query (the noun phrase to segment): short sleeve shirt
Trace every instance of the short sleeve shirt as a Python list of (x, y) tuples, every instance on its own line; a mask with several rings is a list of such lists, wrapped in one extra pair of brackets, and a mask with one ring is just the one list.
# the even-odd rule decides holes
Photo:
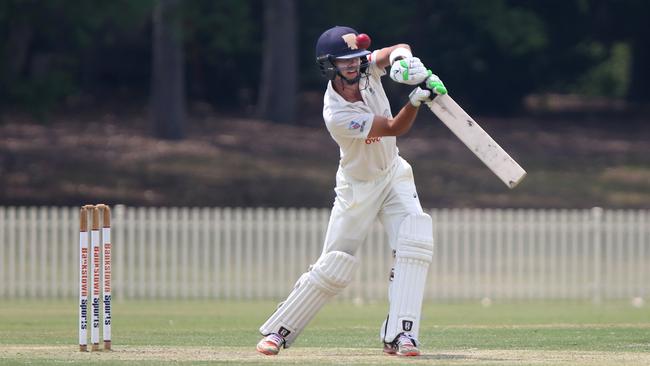
[(381, 83), (381, 76), (387, 74), (385, 70), (377, 66), (375, 61), (376, 51), (370, 57), (368, 76), (361, 78), (359, 84), (363, 101), (349, 102), (335, 91), (330, 80), (324, 96), (323, 116), (328, 130), (333, 138), (340, 148), (340, 167), (346, 176), (356, 180), (367, 181), (375, 179), (389, 169), (398, 154), (395, 136), (368, 138), (368, 134), (372, 126), (373, 120), (375, 115), (392, 118), (389, 102)]

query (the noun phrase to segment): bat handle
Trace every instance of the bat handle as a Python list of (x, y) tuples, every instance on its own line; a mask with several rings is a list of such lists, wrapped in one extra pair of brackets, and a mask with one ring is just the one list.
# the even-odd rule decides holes
[(431, 93), (429, 97), (430, 100), (432, 101), (437, 97), (439, 96), (434, 90), (427, 85), (426, 80), (421, 83), (417, 86), (424, 90), (429, 90)]

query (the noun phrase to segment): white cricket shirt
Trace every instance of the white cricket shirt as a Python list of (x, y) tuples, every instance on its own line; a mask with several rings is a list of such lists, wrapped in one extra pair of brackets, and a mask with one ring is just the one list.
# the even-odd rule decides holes
[(326, 126), (332, 137), (340, 147), (340, 166), (345, 176), (356, 180), (369, 181), (379, 177), (389, 169), (398, 153), (395, 136), (390, 136), (371, 138), (367, 137), (372, 125), (374, 116), (377, 115), (392, 118), (389, 102), (380, 80), (381, 76), (385, 75), (386, 71), (376, 65), (376, 51), (371, 55), (368, 71), (368, 85), (363, 88), (366, 82), (365, 78), (360, 79), (362, 102), (348, 102), (335, 91), (330, 80), (324, 96), (324, 102), (323, 115)]

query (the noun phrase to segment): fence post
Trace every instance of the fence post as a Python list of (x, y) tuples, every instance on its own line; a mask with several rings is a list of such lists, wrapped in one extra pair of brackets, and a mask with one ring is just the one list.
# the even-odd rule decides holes
[(5, 227), (7, 221), (5, 217), (5, 207), (0, 207), (0, 298), (6, 298), (6, 285), (8, 281), (5, 274), (7, 266), (5, 258), (6, 258), (5, 249), (12, 245), (12, 244), (5, 240), (5, 232), (10, 230), (6, 230)]
[(123, 271), (127, 270), (126, 260), (125, 233), (125, 223), (126, 207), (121, 204), (116, 204), (112, 207), (111, 230), (112, 251), (111, 255), (113, 260), (111, 267), (112, 271), (112, 288), (111, 297), (114, 304), (116, 299), (123, 300), (126, 296), (126, 278)]
[(593, 242), (594, 249), (593, 286), (592, 302), (595, 304), (600, 304), (602, 300), (602, 285), (603, 281), (601, 277), (602, 261), (602, 247), (603, 227), (602, 223), (603, 219), (603, 209), (600, 207), (593, 207), (591, 211)]

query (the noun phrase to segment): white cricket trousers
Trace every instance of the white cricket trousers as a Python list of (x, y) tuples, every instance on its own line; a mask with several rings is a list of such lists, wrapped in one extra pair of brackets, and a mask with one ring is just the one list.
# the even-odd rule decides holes
[[(336, 198), (329, 223), (322, 254), (310, 270), (302, 275), (289, 296), (260, 328), (262, 335), (277, 333), (285, 337), (285, 347), (289, 347), (319, 310), (330, 298), (338, 293), (348, 284), (352, 277), (352, 273), (358, 262), (354, 255), (358, 248), (365, 240), (375, 220), (379, 218), (388, 234), (390, 246), (396, 251), (398, 231), (406, 216), (423, 214), (415, 187), (411, 167), (404, 159), (397, 157), (390, 168), (376, 180), (365, 182), (354, 181), (346, 178), (340, 168), (337, 174)], [(392, 292), (389, 288), (389, 299)], [(413, 319), (419, 319), (419, 315)]]
[(353, 255), (365, 240), (374, 222), (378, 218), (385, 228), (391, 248), (396, 249), (397, 237), (400, 226), (406, 216), (423, 213), (414, 182), (414, 178), (410, 164), (398, 155), (392, 165), (383, 175), (372, 181), (356, 181), (345, 176), (340, 168), (337, 173), (335, 190), (336, 196), (329, 222), (322, 254), (334, 251), (341, 251)]

